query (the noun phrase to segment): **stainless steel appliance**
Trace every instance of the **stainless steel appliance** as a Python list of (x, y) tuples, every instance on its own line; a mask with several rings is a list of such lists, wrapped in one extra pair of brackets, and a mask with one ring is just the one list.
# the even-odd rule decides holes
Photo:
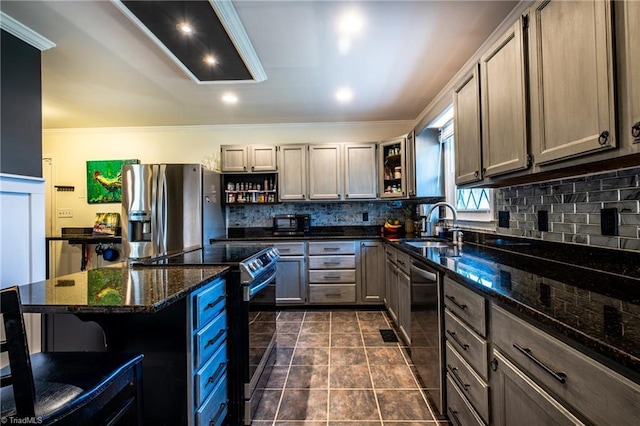
[(202, 247), (204, 241), (226, 235), (221, 204), (221, 180), (219, 174), (205, 170), (198, 164), (131, 164), (123, 166), (122, 206), (123, 228), (122, 242), (125, 256), (130, 259), (145, 259), (165, 256)]
[(302, 235), (307, 234), (310, 230), (310, 216), (307, 214), (285, 214), (281, 215), (273, 215), (273, 235)]
[(441, 283), (438, 273), (416, 259), (412, 257), (410, 271), (411, 293), (411, 357), (423, 385), (433, 406), (442, 414), (445, 406), (444, 381), (444, 370), (441, 365), (444, 358), (444, 348), (442, 336), (442, 324), (443, 326)]
[(238, 245), (222, 243), (217, 243), (197, 250), (154, 260), (148, 263), (156, 266), (189, 265), (229, 265), (231, 270), (225, 277), (227, 284), (228, 345), (229, 407), (228, 423), (250, 425), (274, 364), (276, 355), (276, 304), (274, 284), (279, 253), (275, 248), (259, 244)]

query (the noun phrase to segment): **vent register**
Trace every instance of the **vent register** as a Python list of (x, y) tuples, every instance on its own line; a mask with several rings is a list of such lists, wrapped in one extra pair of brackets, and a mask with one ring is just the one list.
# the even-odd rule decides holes
[[(266, 74), (230, 0), (164, 1), (132, 1), (112, 0), (115, 5), (150, 38), (192, 79), (199, 84), (261, 82), (267, 79)], [(177, 28), (186, 21), (194, 29), (191, 34), (181, 33)], [(217, 60), (213, 66), (203, 59), (211, 55)]]

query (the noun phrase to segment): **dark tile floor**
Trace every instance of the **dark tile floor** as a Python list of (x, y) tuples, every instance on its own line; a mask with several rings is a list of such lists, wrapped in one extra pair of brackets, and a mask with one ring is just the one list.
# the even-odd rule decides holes
[(258, 409), (253, 425), (259, 426), (274, 425), (336, 426), (427, 425), (448, 424), (434, 420), (433, 413), (412, 371), (411, 361), (402, 343), (385, 343), (378, 329), (393, 328), (384, 311), (369, 311), (339, 310), (335, 311), (281, 311), (278, 317), (278, 354), (277, 361)]

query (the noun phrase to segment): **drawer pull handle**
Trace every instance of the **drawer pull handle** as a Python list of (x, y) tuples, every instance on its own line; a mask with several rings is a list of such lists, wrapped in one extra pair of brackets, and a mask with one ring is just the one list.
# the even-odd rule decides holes
[(279, 248), (277, 249), (281, 252), (289, 252), (292, 250), (288, 248)]
[(552, 369), (532, 355), (530, 348), (524, 348), (520, 346), (516, 343), (514, 343), (513, 346), (515, 348), (523, 354), (549, 374), (555, 379), (559, 382), (563, 384), (566, 382), (566, 374), (562, 372), (557, 372)]
[(448, 410), (451, 416), (451, 419), (454, 420), (455, 425), (458, 426), (462, 426), (462, 424), (459, 419), (457, 413), (458, 415), (458, 411), (454, 410), (450, 407), (449, 406)]
[(323, 262), (323, 264), (328, 266), (333, 265), (340, 265), (340, 262), (334, 261), (330, 261), (332, 262)]
[(451, 372), (454, 379), (461, 388), (466, 392), (468, 392), (470, 386), (469, 384), (465, 384), (461, 377), (459, 376), (457, 368), (452, 366), (448, 363), (448, 367)]
[(219, 338), (221, 336), (225, 333), (226, 333), (227, 329), (225, 328), (224, 328), (220, 330), (212, 339), (208, 340), (203, 349), (205, 349), (209, 346), (215, 343)]
[(322, 249), (325, 251), (337, 251), (341, 249), (337, 247), (336, 247), (326, 247)]
[(326, 294), (326, 297), (341, 297), (341, 294), (339, 293), (330, 293)]
[(322, 278), (327, 279), (338, 279), (341, 277), (339, 276), (325, 276)]
[(446, 298), (449, 300), (456, 306), (462, 310), (466, 310), (467, 309), (467, 305), (458, 303), (455, 298), (454, 296), (445, 295), (445, 299)]
[(208, 303), (205, 307), (204, 310), (206, 310), (212, 308), (218, 304), (219, 302), (225, 298), (225, 295), (223, 295), (221, 296), (213, 302)]
[(451, 332), (450, 330), (446, 330), (447, 334), (449, 334), (454, 341), (464, 350), (467, 351), (469, 347), (469, 345), (462, 342), (458, 337), (456, 332)]
[(207, 381), (207, 385), (213, 383), (218, 376), (221, 370), (222, 370), (226, 367), (227, 363), (227, 361), (223, 361), (225, 362), (220, 363), (219, 367), (216, 370), (208, 379)]
[(209, 424), (210, 425), (214, 425), (218, 419), (222, 414), (227, 405), (227, 402), (223, 402), (225, 403), (220, 404), (220, 406), (216, 413), (212, 418)]
[(405, 261), (404, 263), (403, 261), (398, 259), (397, 262), (400, 264), (405, 265)]

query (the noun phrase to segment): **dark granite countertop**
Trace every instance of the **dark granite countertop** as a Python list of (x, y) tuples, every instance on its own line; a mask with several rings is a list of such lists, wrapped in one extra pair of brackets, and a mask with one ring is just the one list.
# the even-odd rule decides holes
[(261, 228), (257, 227), (243, 228), (228, 228), (228, 238), (215, 240), (216, 241), (248, 241), (271, 240), (313, 240), (336, 239), (363, 239), (380, 238), (381, 234), (381, 226), (338, 226), (312, 227), (309, 233), (302, 235), (273, 235), (273, 228)]
[(125, 262), (113, 266), (85, 271), (54, 278), (19, 287), (24, 312), (31, 313), (118, 313), (155, 312), (171, 304), (226, 273), (229, 268), (225, 266), (148, 268), (144, 267), (131, 267)]
[[(616, 369), (621, 365), (624, 374), (640, 371), (640, 275), (637, 268), (640, 263), (640, 254), (609, 250), (603, 253), (600, 249), (563, 244), (537, 244), (537, 248), (531, 248), (530, 239), (500, 238), (496, 244), (494, 236), (485, 241), (466, 243), (462, 246), (416, 248), (401, 241), (385, 240), (393, 243), (400, 249), (436, 268), (455, 280), (485, 295), (511, 311), (531, 319), (547, 331)], [(572, 264), (561, 261), (563, 252)], [(622, 275), (622, 270), (630, 275)]]

